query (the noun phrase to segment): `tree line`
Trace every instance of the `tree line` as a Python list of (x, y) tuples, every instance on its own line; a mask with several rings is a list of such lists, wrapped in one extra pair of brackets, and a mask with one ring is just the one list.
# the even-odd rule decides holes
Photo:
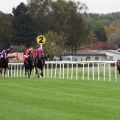
[(118, 19), (120, 18), (120, 13), (110, 14), (105, 15), (93, 14), (86, 14), (87, 8), (86, 4), (84, 4), (80, 2), (69, 1), (63, 0), (58, 0), (54, 1), (50, 0), (28, 0), (28, 1), (27, 5), (21, 2), (16, 8), (13, 8), (12, 14), (7, 14), (0, 12), (0, 47), (1, 49), (8, 46), (11, 40), (14, 45), (14, 49), (17, 51), (23, 51), (29, 47), (31, 46), (36, 47), (38, 47), (36, 41), (36, 37), (41, 34), (44, 35), (47, 39), (47, 41), (44, 47), (48, 53), (52, 56), (56, 55), (60, 55), (67, 51), (72, 51), (70, 52), (74, 53), (79, 49), (82, 47), (86, 46), (97, 41), (107, 42), (111, 39), (117, 43), (120, 41), (118, 39), (119, 29), (116, 33), (118, 38), (115, 38), (116, 36), (112, 35), (111, 24), (112, 23), (114, 27), (118, 25), (119, 23)]

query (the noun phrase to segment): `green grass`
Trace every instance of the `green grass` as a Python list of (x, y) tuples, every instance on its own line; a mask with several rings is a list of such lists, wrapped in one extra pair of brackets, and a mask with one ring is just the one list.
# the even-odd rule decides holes
[(22, 78), (24, 79), (16, 78), (0, 78), (0, 120), (119, 120), (120, 118), (120, 82), (113, 82), (115, 81), (110, 82), (106, 81), (107, 82), (99, 81), (77, 80), (45, 79), (40, 79), (34, 78), (28, 79)]

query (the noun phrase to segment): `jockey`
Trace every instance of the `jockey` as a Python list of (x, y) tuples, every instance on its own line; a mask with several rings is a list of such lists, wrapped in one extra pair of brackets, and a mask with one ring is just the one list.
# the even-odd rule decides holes
[(34, 58), (35, 54), (33, 48), (32, 47), (27, 50), (26, 51), (24, 56), (25, 60), (31, 53)]
[(44, 54), (45, 56), (44, 51), (42, 48), (37, 48), (36, 51), (35, 63), (33, 64), (36, 64), (39, 59), (43, 65), (44, 64), (45, 64)]
[(11, 51), (12, 47), (11, 45), (10, 48), (2, 50), (0, 53), (0, 58), (7, 58), (8, 53)]
[(34, 57), (35, 56), (34, 49), (32, 47), (27, 50), (26, 51), (24, 57), (24, 61), (27, 65), (28, 64), (27, 59), (29, 55), (32, 55)]
[(42, 48), (38, 48), (37, 50), (36, 48), (36, 57), (41, 58), (45, 57), (44, 56), (44, 50)]

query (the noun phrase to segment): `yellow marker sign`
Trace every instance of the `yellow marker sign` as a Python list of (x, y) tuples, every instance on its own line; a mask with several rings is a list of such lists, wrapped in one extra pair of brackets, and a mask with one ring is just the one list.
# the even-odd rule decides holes
[(37, 38), (37, 43), (41, 45), (42, 45), (46, 43), (46, 39), (43, 35), (39, 35)]

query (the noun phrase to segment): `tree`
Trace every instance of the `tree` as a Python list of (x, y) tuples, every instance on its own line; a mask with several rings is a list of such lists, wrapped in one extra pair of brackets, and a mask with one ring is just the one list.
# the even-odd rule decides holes
[(76, 3), (72, 1), (59, 0), (54, 2), (53, 1), (52, 8), (51, 16), (53, 16), (51, 21), (53, 22), (51, 23), (55, 23), (53, 27), (52, 25), (51, 27), (53, 30), (54, 31), (62, 31), (66, 36), (67, 37), (66, 42), (66, 46), (68, 46), (71, 50), (72, 51), (76, 51), (83, 43), (84, 40), (85, 42), (86, 35), (86, 31), (87, 25), (84, 19), (82, 13), (81, 15), (81, 10), (84, 10), (84, 8), (83, 4), (79, 3)]
[(107, 31), (108, 40), (113, 42), (117, 44), (119, 44), (120, 42), (120, 28), (119, 30), (120, 26), (120, 20), (116, 20), (110, 23), (110, 24), (105, 27), (106, 33)]
[(35, 32), (38, 34), (45, 34), (49, 31), (58, 32), (56, 33), (63, 32), (66, 37), (67, 38), (65, 42), (67, 44), (64, 44), (72, 50), (72, 51), (77, 49), (84, 43), (86, 36), (86, 30), (87, 26), (81, 13), (81, 10), (84, 10), (84, 5), (80, 3), (76, 3), (72, 1), (59, 0), (55, 1), (49, 0), (29, 0), (29, 10), (31, 15), (33, 19), (34, 27)]
[(23, 3), (19, 3), (21, 4), (16, 7), (18, 8), (13, 8), (13, 18), (14, 16), (13, 22), (13, 26), (15, 33), (14, 42), (19, 45), (23, 44), (24, 45), (27, 47), (31, 46), (32, 44), (33, 46), (33, 42), (35, 38), (32, 28), (32, 21), (29, 13), (28, 10), (27, 6)]
[(12, 15), (8, 14), (3, 14), (5, 13), (0, 12), (0, 48), (8, 47), (9, 43), (9, 41), (11, 41), (13, 36), (13, 32), (12, 23), (11, 23), (13, 18)]
[(52, 9), (51, 8), (52, 0), (28, 0), (29, 11), (32, 18), (33, 23), (33, 27), (34, 31), (36, 34), (36, 35), (43, 34), (47, 33), (49, 30), (49, 19), (50, 21), (49, 16)]
[(65, 39), (64, 33), (60, 32), (59, 33), (51, 31), (49, 31), (49, 32), (45, 34), (45, 36), (47, 40), (46, 44), (45, 45), (46, 50), (48, 53), (51, 59), (53, 59), (54, 56), (61, 56), (61, 55), (64, 51), (65, 50), (64, 46), (64, 42), (66, 38)]
[(95, 43), (94, 41), (94, 43), (90, 45), (90, 49), (95, 50), (112, 50), (110, 49), (115, 50), (117, 49), (117, 47), (114, 43), (109, 41), (109, 42), (96, 41)]
[(101, 22), (98, 21), (91, 24), (91, 29), (95, 34), (98, 41), (102, 41), (106, 42), (107, 41), (107, 37), (106, 32), (104, 26)]

